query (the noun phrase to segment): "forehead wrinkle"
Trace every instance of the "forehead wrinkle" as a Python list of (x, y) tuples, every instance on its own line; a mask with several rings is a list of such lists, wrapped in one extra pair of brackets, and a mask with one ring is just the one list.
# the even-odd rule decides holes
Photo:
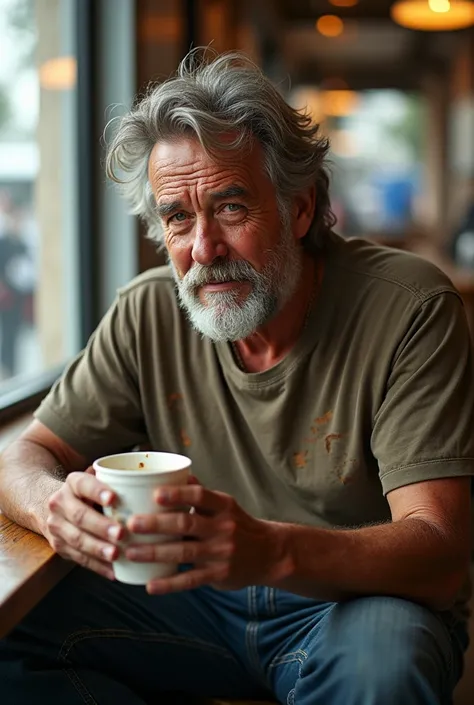
[(183, 209), (186, 203), (192, 200), (195, 193), (199, 200), (216, 200), (235, 197), (248, 197), (251, 191), (249, 187), (242, 184), (249, 181), (237, 179), (234, 171), (232, 174), (215, 174), (202, 180), (200, 174), (193, 173), (193, 178), (183, 181), (182, 174), (174, 174), (167, 178), (159, 178), (155, 183), (155, 193), (159, 215), (164, 216), (169, 215), (171, 211)]
[(170, 157), (150, 158), (148, 166), (150, 181), (157, 182), (167, 177), (176, 178), (185, 178), (191, 174), (197, 178), (202, 177), (202, 172), (223, 172), (232, 175), (246, 175), (248, 179), (252, 173), (251, 165), (246, 166), (241, 162), (226, 162), (220, 163), (201, 155), (197, 155), (192, 158), (183, 159), (176, 156)]
[[(149, 179), (160, 213), (169, 214), (171, 210), (186, 210), (191, 202), (194, 208), (202, 208), (205, 202), (235, 196), (258, 197), (259, 190), (255, 181), (254, 164), (242, 162), (216, 161), (204, 153), (191, 151), (163, 154), (152, 154), (149, 163)], [(240, 193), (229, 191), (232, 187), (242, 189), (245, 193)]]
[(196, 138), (189, 136), (179, 139), (158, 141), (154, 146), (148, 162), (148, 173), (150, 184), (156, 189), (164, 180), (169, 181), (178, 178), (185, 179), (192, 174), (196, 179), (211, 173), (210, 179), (216, 179), (216, 171), (221, 172), (224, 179), (227, 174), (232, 182), (243, 181), (243, 185), (249, 185), (253, 191), (256, 185), (255, 180), (258, 176), (257, 171), (264, 173), (261, 149), (257, 142), (250, 154), (230, 154), (224, 151), (221, 158), (219, 154), (213, 155), (205, 151)]
[(238, 182), (252, 181), (251, 170), (244, 168), (240, 165), (235, 165), (231, 167), (224, 167), (217, 165), (211, 169), (208, 165), (198, 166), (192, 163), (183, 168), (181, 165), (172, 164), (173, 167), (166, 171), (161, 164), (151, 175), (151, 181), (158, 186), (165, 181), (172, 185), (177, 181), (197, 182), (201, 180), (211, 188), (213, 183), (221, 181), (230, 181), (233, 186)]

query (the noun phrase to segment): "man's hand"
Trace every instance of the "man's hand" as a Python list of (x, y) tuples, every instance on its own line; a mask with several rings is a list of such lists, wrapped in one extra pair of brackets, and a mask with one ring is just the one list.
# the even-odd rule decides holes
[(47, 518), (45, 535), (53, 549), (64, 558), (71, 560), (102, 575), (113, 581), (114, 575), (111, 562), (118, 557), (119, 549), (113, 542), (120, 540), (125, 532), (121, 525), (112, 521), (93, 508), (94, 504), (103, 506), (112, 505), (116, 498), (112, 490), (96, 478), (92, 472), (71, 472), (61, 488), (51, 496), (48, 503), (49, 513)]
[[(253, 518), (244, 511), (231, 496), (220, 492), (208, 490), (197, 484), (189, 484), (185, 486), (160, 488), (155, 494), (156, 503), (172, 511), (154, 515), (132, 516), (127, 523), (127, 528), (134, 533), (151, 533), (182, 536), (186, 539), (168, 543), (129, 545), (124, 553), (127, 558), (139, 562), (164, 562), (194, 565), (191, 569), (168, 578), (158, 579), (148, 582), (147, 591), (151, 594), (161, 594), (192, 589), (208, 583), (219, 589), (238, 589), (254, 584), (265, 584), (274, 579), (280, 567), (281, 546), (277, 524)], [(190, 513), (179, 511), (184, 506), (190, 506), (195, 509)]]

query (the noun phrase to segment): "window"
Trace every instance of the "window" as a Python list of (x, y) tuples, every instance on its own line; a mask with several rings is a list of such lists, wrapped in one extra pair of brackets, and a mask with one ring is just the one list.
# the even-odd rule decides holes
[(12, 390), (64, 364), (80, 347), (80, 316), (77, 182), (78, 178), (77, 99), (76, 0), (0, 0), (0, 212), (0, 404)]

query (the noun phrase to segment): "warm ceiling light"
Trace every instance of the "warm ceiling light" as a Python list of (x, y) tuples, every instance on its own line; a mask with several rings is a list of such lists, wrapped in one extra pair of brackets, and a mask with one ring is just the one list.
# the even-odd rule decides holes
[(349, 90), (323, 90), (320, 95), (322, 111), (325, 115), (332, 117), (344, 117), (350, 115), (356, 111), (359, 104), (359, 97), (357, 92)]
[(319, 18), (316, 23), (316, 28), (320, 34), (326, 37), (336, 37), (341, 35), (344, 31), (344, 24), (341, 18), (337, 16), (333, 15), (324, 15)]
[(449, 12), (451, 5), (451, 0), (428, 0), (429, 7), (433, 12), (437, 12), (441, 13), (445, 12)]
[(65, 56), (49, 59), (41, 65), (39, 69), (39, 78), (41, 87), (48, 90), (65, 90), (73, 88), (76, 83), (77, 65), (75, 57)]
[(356, 6), (359, 2), (359, 0), (329, 0), (330, 4), (337, 7), (352, 7)]
[(392, 19), (399, 24), (410, 29), (426, 31), (443, 31), (463, 29), (474, 24), (474, 3), (467, 0), (398, 0), (391, 8)]

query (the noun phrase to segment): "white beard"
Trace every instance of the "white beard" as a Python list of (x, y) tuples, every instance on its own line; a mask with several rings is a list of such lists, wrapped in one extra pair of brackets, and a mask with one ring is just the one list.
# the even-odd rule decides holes
[[(172, 262), (170, 261), (177, 289), (179, 301), (194, 328), (205, 336), (215, 341), (234, 341), (246, 338), (278, 314), (294, 293), (302, 270), (302, 249), (294, 239), (293, 235), (288, 227), (283, 227), (280, 241), (263, 270), (259, 273), (245, 261), (218, 261), (208, 266), (195, 264), (181, 280)], [(198, 288), (206, 283), (230, 281), (229, 280), (246, 282), (250, 284), (252, 290), (242, 302), (237, 292), (214, 292), (205, 294), (205, 304), (199, 299)]]

